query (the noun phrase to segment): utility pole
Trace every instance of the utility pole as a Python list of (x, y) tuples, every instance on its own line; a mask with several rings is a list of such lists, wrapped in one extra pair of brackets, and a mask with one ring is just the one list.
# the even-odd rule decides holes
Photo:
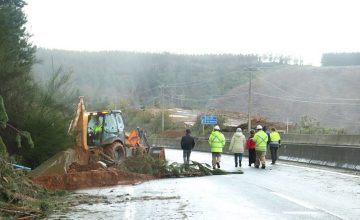
[(251, 128), (251, 119), (252, 103), (252, 93), (251, 95), (252, 91), (252, 71), (250, 71), (249, 76), (249, 84), (248, 101), (248, 132), (250, 132)]
[(161, 85), (161, 102), (162, 106), (161, 104), (162, 112), (162, 122), (161, 127), (163, 132), (164, 130), (164, 85)]
[(289, 124), (292, 122), (289, 122), (289, 118), (287, 116), (286, 127), (286, 134), (290, 133), (289, 132)]

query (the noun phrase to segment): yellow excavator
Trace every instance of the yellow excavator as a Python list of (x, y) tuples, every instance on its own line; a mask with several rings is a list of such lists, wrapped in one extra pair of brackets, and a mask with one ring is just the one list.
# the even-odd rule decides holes
[(91, 165), (100, 161), (109, 166), (121, 163), (127, 157), (135, 155), (149, 154), (153, 157), (161, 160), (165, 160), (165, 151), (163, 147), (151, 146), (147, 142), (145, 134), (139, 129), (126, 133), (123, 117), (120, 110), (97, 111), (87, 112), (85, 108), (84, 97), (80, 96), (74, 118), (71, 122), (69, 128), (68, 133), (75, 138), (76, 143), (74, 147), (59, 153), (50, 158), (31, 172), (29, 176), (52, 175), (63, 174), (67, 173), (71, 164), (75, 162), (80, 165)]
[(133, 130), (129, 133), (125, 133), (125, 127), (123, 118), (120, 110), (113, 110), (101, 111), (87, 112), (85, 108), (84, 97), (79, 97), (79, 101), (76, 112), (75, 117), (70, 124), (68, 134), (76, 136), (76, 144), (75, 149), (79, 156), (79, 160), (78, 163), (85, 164), (101, 161), (109, 165), (116, 163), (121, 163), (126, 157), (141, 154), (149, 154), (154, 157), (165, 160), (165, 152), (163, 147), (149, 146), (143, 133), (140, 135), (139, 129)]

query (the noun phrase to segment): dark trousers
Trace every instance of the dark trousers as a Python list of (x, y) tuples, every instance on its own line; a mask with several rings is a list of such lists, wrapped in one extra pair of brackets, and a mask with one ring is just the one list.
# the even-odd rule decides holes
[(215, 170), (215, 166), (218, 165), (218, 168), (220, 168), (219, 165), (220, 167), (221, 157), (221, 153), (219, 152), (212, 152), (212, 165)]
[(276, 147), (270, 146), (270, 150), (271, 154), (272, 164), (274, 164), (276, 162), (277, 158), (277, 153), (278, 147)]
[(255, 165), (256, 157), (256, 153), (255, 149), (249, 149), (249, 164), (250, 166), (253, 162)]
[(243, 154), (241, 153), (234, 153), (234, 158), (236, 167), (238, 164), (241, 166), (241, 163)]
[(183, 154), (184, 164), (189, 164), (190, 158), (191, 150), (183, 150)]

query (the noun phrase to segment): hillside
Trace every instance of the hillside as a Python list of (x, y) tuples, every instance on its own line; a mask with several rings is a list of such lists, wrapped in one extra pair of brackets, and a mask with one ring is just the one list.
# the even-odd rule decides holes
[[(301, 117), (305, 115), (312, 117), (318, 120), (321, 125), (328, 127), (343, 128), (352, 133), (360, 131), (360, 98), (359, 94), (360, 90), (358, 84), (360, 81), (360, 67), (285, 67), (262, 70), (255, 73), (252, 85), (253, 97), (253, 110), (254, 114), (265, 116), (274, 121), (286, 122), (287, 117), (292, 122), (298, 122)], [(236, 111), (247, 112), (248, 104), (248, 83), (232, 89), (225, 96), (216, 100), (213, 107), (231, 111)]]
[(220, 94), (224, 94), (230, 89), (242, 83), (246, 83), (248, 75), (243, 70), (245, 65), (253, 65), (258, 63), (258, 57), (254, 55), (180, 55), (165, 53), (141, 53), (114, 51), (92, 52), (71, 51), (59, 50), (51, 50), (38, 48), (36, 56), (39, 63), (33, 66), (33, 72), (36, 78), (43, 81), (49, 79), (52, 73), (56, 72), (60, 67), (63, 73), (71, 73), (73, 88), (78, 89), (80, 94), (82, 94), (93, 99), (105, 99), (111, 101), (118, 101), (121, 99), (126, 99), (134, 103), (149, 106), (159, 104), (161, 92), (160, 86), (164, 85), (165, 100), (167, 101), (167, 105), (179, 105), (191, 107), (200, 107), (206, 105), (207, 99), (201, 100), (185, 99), (182, 97), (189, 97), (194, 98), (204, 96), (212, 96)]
[(37, 53), (37, 59), (41, 61), (32, 68), (37, 80), (45, 80), (61, 66), (63, 73), (72, 72), (72, 88), (79, 90), (79, 94), (86, 95), (88, 104), (100, 100), (103, 104), (125, 100), (135, 106), (159, 107), (161, 103), (161, 85), (164, 85), (164, 102), (166, 107), (183, 107), (207, 111), (211, 109), (247, 113), (247, 108), (249, 72), (245, 70), (247, 66), (255, 66), (259, 67), (253, 76), (253, 114), (264, 116), (273, 121), (286, 122), (287, 118), (294, 123), (298, 122), (301, 117), (306, 115), (314, 118), (319, 121), (322, 126), (338, 128), (347, 128), (347, 131), (356, 132), (360, 131), (360, 102), (358, 82), (360, 82), (360, 67), (318, 67), (281, 65), (277, 63), (261, 63), (256, 55), (177, 55), (165, 53), (158, 54), (111, 51), (99, 52), (86, 52), (39, 49)]

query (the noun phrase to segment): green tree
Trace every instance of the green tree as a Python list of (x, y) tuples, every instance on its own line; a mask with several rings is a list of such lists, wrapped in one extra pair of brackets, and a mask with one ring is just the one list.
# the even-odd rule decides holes
[[(34, 145), (32, 139), (29, 132), (23, 131), (21, 131), (9, 124), (8, 123), (9, 119), (7, 115), (2, 96), (0, 96), (0, 129), (6, 129), (8, 126), (16, 132), (15, 141), (17, 142), (17, 146), (20, 148), (22, 146), (21, 142), (23, 137), (27, 140), (28, 146), (29, 144), (32, 148)], [(7, 158), (8, 155), (6, 146), (2, 139), (1, 135), (0, 138), (0, 158)]]
[(30, 73), (31, 68), (35, 60), (35, 48), (29, 41), (30, 35), (26, 32), (25, 25), (27, 21), (25, 16), (22, 10), (26, 3), (22, 0), (4, 0), (0, 2), (0, 74), (0, 80), (2, 84), (0, 88), (0, 94), (3, 94), (5, 101), (9, 99), (12, 93), (13, 88), (19, 86), (19, 81), (24, 83), (31, 78)]
[[(25, 26), (26, 22), (26, 18), (23, 12), (23, 8), (26, 3), (22, 0), (5, 0), (0, 2), (0, 80), (1, 84), (0, 89), (0, 94), (3, 98), (4, 104), (7, 109), (7, 113), (10, 120), (10, 124), (14, 127), (21, 127), (23, 121), (27, 111), (27, 107), (31, 101), (31, 94), (35, 93), (35, 84), (32, 79), (30, 72), (32, 65), (35, 60), (35, 47), (28, 42), (30, 36), (26, 31)], [(7, 146), (13, 147), (19, 143), (19, 138), (15, 139), (13, 138), (17, 133), (9, 129), (2, 129), (0, 132), (4, 142)]]
[(27, 117), (23, 124), (23, 128), (30, 131), (35, 144), (35, 148), (22, 148), (17, 151), (22, 157), (27, 166), (35, 167), (59, 151), (66, 149), (73, 146), (74, 142), (67, 134), (69, 123), (72, 118), (77, 100), (73, 91), (69, 92), (68, 83), (70, 78), (70, 74), (63, 74), (59, 68), (52, 76), (52, 78), (47, 82), (45, 87), (39, 90), (34, 103), (33, 102), (34, 107), (30, 108), (31, 112)]
[[(61, 69), (55, 72), (51, 71), (45, 85), (41, 85), (35, 82), (32, 76), (31, 70), (35, 60), (35, 52), (36, 48), (29, 42), (30, 34), (27, 33), (25, 26), (27, 21), (23, 9), (26, 3), (22, 0), (2, 0), (0, 4), (0, 94), (3, 98), (3, 104), (6, 108), (9, 121), (6, 123), (4, 111), (1, 112), (1, 125), (7, 125), (6, 128), (0, 129), (1, 145), (6, 146), (9, 153), (21, 155), (24, 164), (29, 166), (34, 167), (54, 154), (61, 150), (71, 146), (71, 141), (66, 133), (69, 122), (73, 112), (73, 108), (72, 103), (77, 104), (73, 100), (73, 95), (66, 86), (70, 78), (70, 74), (63, 74)], [(25, 138), (29, 141), (24, 142), (21, 138)], [(34, 141), (30, 141), (30, 133)], [(18, 131), (17, 127), (23, 129)], [(25, 133), (23, 130), (30, 131)]]

